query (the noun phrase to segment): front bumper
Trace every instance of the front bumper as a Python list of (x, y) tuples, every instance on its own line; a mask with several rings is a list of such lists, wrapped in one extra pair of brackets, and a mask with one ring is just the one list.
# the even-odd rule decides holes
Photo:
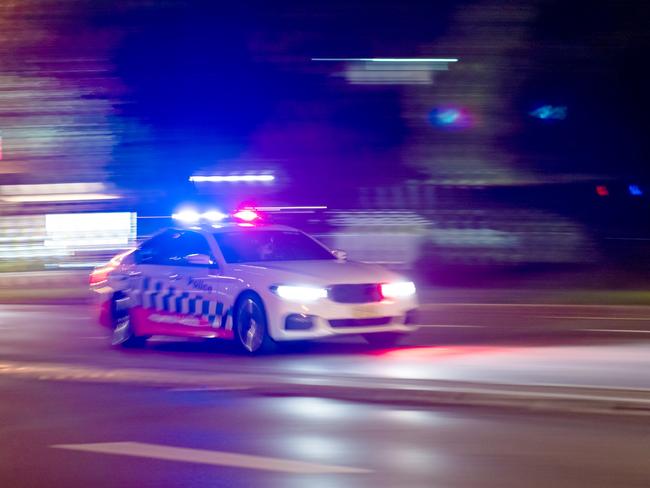
[[(412, 313), (418, 306), (416, 297), (399, 300), (386, 300), (379, 302), (356, 304), (337, 303), (327, 299), (322, 299), (314, 303), (304, 304), (286, 301), (273, 295), (265, 298), (269, 329), (269, 333), (274, 340), (279, 341), (304, 340), (338, 336), (388, 332), (405, 333), (413, 332), (418, 327), (412, 323)], [(304, 329), (287, 328), (287, 318), (296, 315), (301, 316), (311, 323), (311, 327)]]

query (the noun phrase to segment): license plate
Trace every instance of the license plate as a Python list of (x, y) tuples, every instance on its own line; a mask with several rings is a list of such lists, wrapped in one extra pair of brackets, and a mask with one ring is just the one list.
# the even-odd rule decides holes
[(367, 306), (361, 307), (354, 307), (352, 311), (353, 317), (359, 319), (381, 317), (381, 311), (378, 307), (374, 306)]

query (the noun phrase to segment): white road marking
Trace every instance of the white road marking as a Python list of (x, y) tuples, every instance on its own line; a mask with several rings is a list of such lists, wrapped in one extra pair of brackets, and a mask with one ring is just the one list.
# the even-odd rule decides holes
[(102, 443), (53, 445), (52, 448), (117, 455), (128, 456), (221, 466), (225, 466), (258, 470), (297, 474), (363, 474), (371, 472), (366, 469), (351, 467), (320, 464), (286, 459), (199, 449), (176, 447), (136, 442), (110, 442)]

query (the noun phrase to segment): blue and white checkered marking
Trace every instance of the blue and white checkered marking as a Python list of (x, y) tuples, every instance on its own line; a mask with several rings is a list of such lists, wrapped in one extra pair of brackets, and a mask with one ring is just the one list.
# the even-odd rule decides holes
[(199, 317), (208, 321), (214, 328), (224, 327), (227, 331), (232, 329), (232, 310), (225, 310), (224, 304), (212, 297), (212, 293), (207, 291), (187, 291), (166, 285), (163, 280), (155, 280), (151, 278), (143, 278), (134, 284), (131, 290), (132, 306), (140, 306), (144, 308), (159, 311)]

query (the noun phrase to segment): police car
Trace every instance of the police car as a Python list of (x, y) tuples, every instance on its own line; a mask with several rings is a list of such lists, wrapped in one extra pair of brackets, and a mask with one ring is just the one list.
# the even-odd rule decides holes
[(315, 339), (360, 333), (371, 344), (390, 346), (405, 334), (414, 330), (413, 315), (417, 305), (415, 286), (412, 282), (379, 266), (347, 260), (343, 252), (330, 250), (310, 236), (292, 227), (239, 222), (166, 229), (145, 241), (137, 248), (118, 255), (106, 265), (95, 269), (90, 276), (91, 289), (96, 292), (101, 304), (100, 322), (112, 330), (112, 344), (126, 347), (143, 346), (147, 338), (156, 335), (195, 338), (219, 338), (235, 340), (246, 352), (255, 353), (271, 349), (277, 342)]

